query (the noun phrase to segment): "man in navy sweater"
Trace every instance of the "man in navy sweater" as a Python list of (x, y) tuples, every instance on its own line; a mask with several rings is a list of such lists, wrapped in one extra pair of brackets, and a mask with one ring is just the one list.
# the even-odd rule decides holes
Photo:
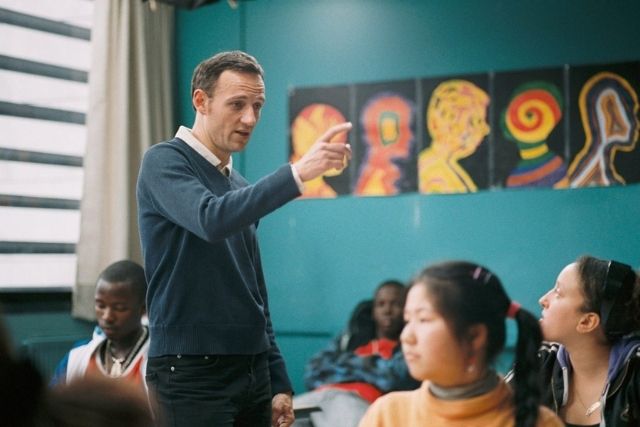
[(350, 123), (339, 124), (329, 129), (300, 160), (293, 164), (286, 164), (253, 184), (249, 184), (232, 166), (231, 154), (245, 149), (265, 101), (263, 70), (255, 58), (241, 51), (220, 53), (200, 63), (194, 71), (191, 90), (195, 119), (192, 129), (180, 127), (174, 139), (152, 146), (144, 156), (137, 184), (138, 219), (145, 269), (148, 280), (147, 304), (149, 321), (150, 345), (146, 380), (160, 408), (159, 422), (172, 426), (290, 426), (294, 419), (291, 400), (292, 388), (281, 354), (275, 342), (256, 232), (259, 219), (300, 195), (306, 182), (333, 168), (342, 169), (352, 150), (348, 144), (328, 142), (336, 135), (352, 128)]

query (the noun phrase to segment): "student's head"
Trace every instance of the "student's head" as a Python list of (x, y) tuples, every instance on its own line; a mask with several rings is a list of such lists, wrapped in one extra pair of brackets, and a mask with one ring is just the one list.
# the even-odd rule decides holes
[(472, 383), (485, 376), (489, 367), (503, 348), (505, 341), (505, 323), (507, 316), (516, 318), (519, 330), (515, 361), (515, 402), (518, 425), (529, 425), (530, 419), (536, 417), (540, 393), (533, 378), (537, 375), (537, 351), (542, 340), (537, 320), (529, 313), (510, 300), (497, 276), (485, 267), (466, 261), (449, 261), (428, 266), (415, 277), (409, 289), (404, 311), (406, 324), (401, 335), (402, 348), (411, 375), (418, 380), (431, 382), (444, 387), (460, 386)]
[(542, 309), (541, 325), (545, 339), (569, 345), (587, 335), (611, 343), (623, 336), (640, 328), (640, 279), (630, 266), (614, 261), (608, 261), (589, 256), (583, 256), (565, 267), (558, 276), (554, 287), (539, 299)]
[(193, 131), (204, 145), (209, 148), (225, 165), (233, 152), (242, 151), (248, 143), (253, 130), (259, 121), (261, 111), (266, 99), (262, 68), (252, 56), (240, 51), (233, 51), (218, 54), (198, 65), (195, 70), (192, 81), (192, 103), (196, 113)]
[(129, 260), (122, 260), (109, 265), (100, 275), (97, 281), (95, 293), (95, 313), (99, 325), (109, 339), (118, 341), (139, 333), (141, 326), (141, 319), (145, 312), (145, 298), (147, 286), (143, 268), (138, 264)]
[(386, 280), (377, 287), (374, 296), (372, 313), (374, 322), (376, 326), (376, 332), (377, 338), (384, 338), (397, 340), (403, 327), (403, 312), (405, 297), (405, 287), (401, 282), (394, 280)]
[(402, 340), (411, 372), (417, 380), (429, 380), (443, 386), (460, 385), (474, 380), (483, 375), (484, 368), (490, 364), (502, 349), (505, 341), (505, 318), (510, 303), (497, 276), (481, 266), (465, 262), (445, 262), (427, 267), (414, 280), (408, 294), (405, 310), (407, 325), (402, 334)]

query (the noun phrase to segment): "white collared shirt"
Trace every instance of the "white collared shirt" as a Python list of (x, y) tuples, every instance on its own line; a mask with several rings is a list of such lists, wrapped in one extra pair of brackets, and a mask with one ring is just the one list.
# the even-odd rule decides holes
[[(175, 136), (177, 138), (181, 139), (186, 143), (215, 167), (228, 177), (232, 169), (233, 159), (230, 155), (228, 164), (221, 168), (220, 166), (221, 160), (193, 135), (191, 129), (184, 126), (180, 126)], [(222, 170), (226, 168), (226, 172)]]
[[(174, 137), (181, 139), (220, 171), (227, 176), (229, 176), (231, 172), (233, 164), (233, 159), (230, 155), (228, 164), (224, 167), (220, 169), (221, 160), (192, 134), (192, 130), (184, 126), (180, 126)], [(304, 185), (295, 167), (291, 163), (291, 168), (294, 179), (301, 194), (304, 192)]]

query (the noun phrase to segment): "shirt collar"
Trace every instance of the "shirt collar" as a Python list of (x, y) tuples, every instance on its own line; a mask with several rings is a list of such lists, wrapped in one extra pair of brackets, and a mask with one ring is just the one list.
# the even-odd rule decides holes
[[(220, 170), (221, 160), (193, 135), (191, 129), (184, 126), (180, 126), (175, 136), (177, 138), (182, 140), (215, 167)], [(228, 163), (225, 167), (230, 173), (232, 169), (233, 158), (231, 156)]]

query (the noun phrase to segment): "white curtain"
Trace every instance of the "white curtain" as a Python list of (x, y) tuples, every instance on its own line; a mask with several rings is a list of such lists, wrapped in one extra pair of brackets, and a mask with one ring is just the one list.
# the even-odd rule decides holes
[(174, 131), (173, 72), (174, 12), (172, 5), (153, 4), (153, 10), (140, 0), (95, 0), (95, 20), (92, 32), (92, 58), (89, 76), (90, 102), (87, 118), (87, 143), (84, 161), (84, 187), (81, 205), (81, 226), (77, 252), (77, 275), (73, 295), (73, 316), (90, 320), (94, 319), (94, 289), (98, 274), (111, 263), (124, 258), (140, 262), (141, 258), (137, 222), (135, 187), (139, 166), (143, 153), (151, 144), (170, 138)]

